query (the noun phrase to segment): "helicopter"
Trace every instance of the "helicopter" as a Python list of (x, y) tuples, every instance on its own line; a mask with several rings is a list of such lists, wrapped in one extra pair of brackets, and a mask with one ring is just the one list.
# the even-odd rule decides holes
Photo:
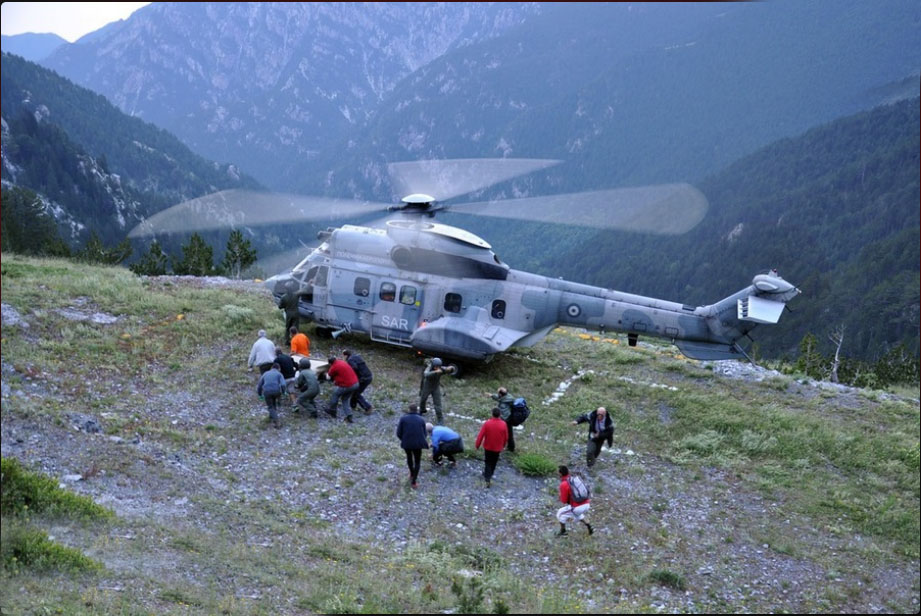
[(292, 268), (265, 281), (279, 305), (286, 294), (296, 294), (301, 319), (315, 323), (319, 335), (337, 338), (344, 334), (363, 334), (375, 341), (461, 362), (486, 362), (513, 348), (534, 346), (559, 325), (626, 334), (629, 346), (636, 346), (640, 335), (670, 339), (686, 357), (703, 360), (750, 359), (739, 342), (759, 324), (777, 324), (788, 302), (801, 292), (774, 270), (754, 276), (750, 285), (710, 305), (697, 306), (627, 293), (516, 270), (502, 261), (486, 240), (461, 228), (435, 222), (433, 217), (452, 206), (465, 213), (526, 220), (559, 221), (577, 225), (598, 226), (598, 220), (571, 206), (576, 202), (608, 205), (601, 222), (602, 227), (668, 234), (684, 233), (701, 221), (708, 206), (702, 194), (687, 183), (474, 203), (449, 206), (444, 201), (561, 162), (536, 159), (458, 159), (388, 164), (395, 188), (405, 195), (398, 206), (362, 201), (277, 196), (229, 191), (179, 204), (148, 219), (129, 234), (130, 238), (161, 232), (315, 219), (335, 213), (346, 218), (383, 209), (397, 215), (377, 224), (344, 224), (318, 232), (319, 245)]

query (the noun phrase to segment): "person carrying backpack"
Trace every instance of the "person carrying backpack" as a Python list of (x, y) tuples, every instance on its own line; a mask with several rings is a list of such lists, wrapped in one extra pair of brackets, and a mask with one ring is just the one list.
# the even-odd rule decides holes
[(556, 515), (561, 527), (556, 536), (567, 535), (566, 525), (569, 521), (578, 520), (586, 526), (589, 535), (593, 534), (593, 527), (584, 518), (590, 507), (590, 492), (581, 477), (574, 475), (570, 476), (568, 467), (564, 465), (559, 465), (558, 470), (560, 477), (559, 494), (560, 500), (565, 506), (559, 509)]
[(508, 391), (506, 387), (499, 387), (496, 394), (486, 394), (496, 401), (496, 405), (500, 412), (500, 418), (507, 423), (508, 433), (507, 449), (510, 453), (515, 451), (515, 446), (513, 426), (510, 420), (512, 409), (512, 405), (515, 399)]

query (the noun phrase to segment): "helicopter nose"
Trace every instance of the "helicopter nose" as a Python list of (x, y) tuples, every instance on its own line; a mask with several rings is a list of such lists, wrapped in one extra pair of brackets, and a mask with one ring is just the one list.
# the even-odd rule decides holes
[(271, 292), (277, 296), (284, 294), (285, 290), (285, 284), (293, 278), (290, 274), (284, 273), (286, 274), (277, 274), (265, 280), (264, 284)]

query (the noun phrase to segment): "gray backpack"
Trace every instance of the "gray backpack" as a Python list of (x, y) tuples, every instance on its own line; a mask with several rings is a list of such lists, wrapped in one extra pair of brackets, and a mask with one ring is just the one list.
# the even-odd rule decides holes
[(572, 504), (579, 503), (589, 499), (591, 495), (590, 490), (581, 477), (577, 475), (569, 475), (568, 480), (570, 491), (570, 497)]

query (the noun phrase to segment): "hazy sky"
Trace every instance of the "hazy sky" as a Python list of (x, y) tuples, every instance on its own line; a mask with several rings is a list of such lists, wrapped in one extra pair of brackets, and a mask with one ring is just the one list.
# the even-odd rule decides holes
[(137, 9), (151, 3), (145, 2), (4, 2), (0, 8), (0, 30), (4, 36), (28, 32), (39, 33), (54, 33), (71, 42), (111, 22), (126, 18)]

